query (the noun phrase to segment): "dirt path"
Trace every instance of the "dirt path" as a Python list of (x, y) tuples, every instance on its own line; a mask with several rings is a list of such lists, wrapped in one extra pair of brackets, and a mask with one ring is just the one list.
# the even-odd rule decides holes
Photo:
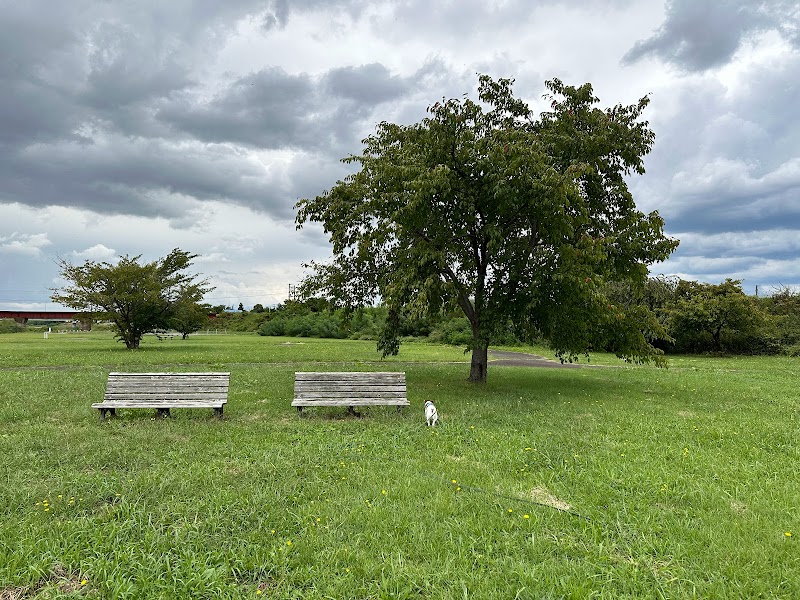
[(495, 350), (489, 349), (489, 361), (492, 365), (511, 366), (543, 367), (546, 368), (582, 368), (587, 365), (572, 363), (562, 363), (540, 356), (526, 353)]

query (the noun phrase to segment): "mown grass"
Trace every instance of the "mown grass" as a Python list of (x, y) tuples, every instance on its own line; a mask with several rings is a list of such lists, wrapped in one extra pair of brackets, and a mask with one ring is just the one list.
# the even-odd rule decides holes
[[(490, 366), (487, 386), (468, 384), (466, 358), (459, 349), (416, 344), (403, 346), (400, 356), (381, 362), (371, 342), (279, 339), (240, 335), (192, 337), (184, 341), (146, 341), (140, 351), (128, 352), (104, 333), (57, 335), (0, 335), (0, 597), (191, 598), (581, 598), (800, 597), (800, 536), (797, 359), (676, 357), (668, 370), (628, 366), (608, 356), (592, 361), (614, 366), (564, 370)], [(130, 411), (102, 426), (90, 404), (101, 399), (109, 370), (219, 370), (232, 371), (230, 398), (222, 423), (211, 418), (210, 411), (173, 411), (173, 419), (155, 421), (147, 411)], [(392, 409), (372, 409), (353, 419), (342, 410), (318, 410), (300, 418), (290, 406), (295, 370), (406, 370), (411, 408), (399, 414)], [(436, 401), (443, 424), (434, 430), (423, 426), (422, 403)]]

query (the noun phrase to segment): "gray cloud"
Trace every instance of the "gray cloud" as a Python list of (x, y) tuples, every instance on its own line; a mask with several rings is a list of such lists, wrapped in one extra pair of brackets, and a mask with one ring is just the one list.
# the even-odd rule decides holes
[(391, 73), (385, 66), (379, 63), (372, 63), (367, 65), (343, 67), (331, 70), (325, 77), (326, 85), (333, 95), (369, 105), (375, 105), (395, 99), (408, 91), (413, 82)]
[(747, 0), (672, 0), (667, 3), (666, 19), (663, 25), (649, 38), (637, 41), (623, 58), (623, 63), (632, 63), (648, 56), (655, 56), (689, 71), (700, 71), (725, 64), (751, 35), (768, 30), (777, 30), (796, 46), (800, 48), (800, 33), (797, 26), (800, 21), (800, 9), (796, 3), (784, 0), (767, 0), (757, 3)]
[(189, 96), (158, 111), (158, 120), (201, 140), (215, 142), (234, 142), (264, 148), (304, 147), (316, 144), (318, 136), (314, 135), (321, 125), (319, 116), (315, 116), (315, 109), (321, 106), (316, 87), (309, 75), (291, 75), (277, 67), (270, 67), (237, 80), (207, 103), (199, 103), (194, 96)]
[[(204, 268), (230, 271), (222, 280), (241, 291), (235, 278), (251, 270), (295, 282), (290, 264), (329, 254), (326, 236), (315, 225), (296, 232), (292, 224), (295, 201), (320, 194), (353, 169), (338, 160), (361, 149), (360, 141), (382, 120), (409, 124), (425, 117), (425, 106), (444, 97), (475, 96), (476, 72), (517, 78), (516, 92), (536, 107), (541, 98), (543, 80), (557, 75), (571, 85), (591, 81), (604, 103), (629, 102), (651, 91), (652, 104), (646, 112), (658, 137), (644, 177), (630, 181), (636, 200), (645, 210), (660, 209), (669, 231), (685, 240), (668, 266), (671, 272), (718, 278), (737, 275), (760, 281), (800, 282), (793, 234), (800, 240), (800, 113), (794, 109), (800, 92), (800, 8), (795, 0), (643, 3), (632, 0), (569, 0), (433, 3), (417, 0), (232, 0), (214, 2), (144, 0), (135, 4), (82, 0), (66, 2), (30, 1), (4, 4), (0, 22), (0, 252), (14, 261), (0, 276), (6, 288), (39, 272), (38, 282), (52, 281), (54, 257), (96, 248), (157, 258), (177, 244), (207, 256)], [(654, 56), (679, 68), (656, 70), (640, 61)], [(661, 18), (662, 7), (666, 18), (649, 38), (635, 42)], [(758, 244), (733, 243), (756, 235)]]
[(782, 60), (743, 66), (736, 78), (725, 84), (709, 74), (673, 81), (668, 87), (654, 90), (652, 124), (657, 136), (654, 151), (647, 161), (648, 173), (644, 181), (634, 182), (653, 208), (660, 208), (671, 226), (680, 229), (719, 231), (725, 226), (743, 229), (781, 222), (797, 224), (797, 162), (800, 157), (800, 115), (794, 108), (800, 88), (800, 53), (795, 53)]

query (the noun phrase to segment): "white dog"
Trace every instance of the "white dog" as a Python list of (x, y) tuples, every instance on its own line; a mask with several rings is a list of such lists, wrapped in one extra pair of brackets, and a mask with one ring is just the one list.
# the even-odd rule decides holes
[(437, 410), (432, 401), (426, 401), (425, 406), (425, 417), (427, 426), (434, 426), (438, 424), (438, 414)]

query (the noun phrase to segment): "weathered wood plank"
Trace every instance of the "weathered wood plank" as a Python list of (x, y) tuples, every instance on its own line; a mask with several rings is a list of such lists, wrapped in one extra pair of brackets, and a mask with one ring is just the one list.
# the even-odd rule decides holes
[(395, 399), (374, 399), (352, 398), (343, 398), (339, 399), (324, 399), (310, 400), (298, 399), (292, 401), (291, 406), (295, 407), (300, 406), (393, 406), (409, 406), (410, 402), (406, 399), (397, 400)]
[(190, 371), (170, 371), (164, 372), (146, 371), (126, 371), (124, 372), (110, 372), (109, 376), (131, 377), (140, 376), (148, 376), (152, 377), (159, 376), (173, 377), (188, 376), (201, 376), (205, 377), (216, 376), (225, 377), (231, 374), (228, 372), (222, 372), (202, 371), (198, 372)]
[(108, 398), (133, 396), (156, 397), (192, 398), (215, 397), (223, 397), (227, 395), (227, 390), (197, 390), (186, 387), (183, 391), (169, 390), (138, 390), (134, 388), (123, 390), (111, 390), (106, 392), (105, 397)]
[(294, 398), (291, 405), (301, 411), (303, 407), (322, 406), (345, 406), (351, 408), (369, 406), (394, 406), (398, 407), (409, 406), (406, 394), (405, 372), (295, 372)]
[(122, 402), (155, 402), (163, 404), (177, 404), (183, 402), (192, 402), (197, 404), (206, 403), (227, 403), (227, 398), (223, 396), (199, 396), (177, 397), (152, 396), (142, 395), (130, 395), (128, 396), (107, 397), (102, 401), (111, 403)]
[(223, 406), (227, 403), (230, 373), (212, 372), (184, 373), (127, 373), (111, 372), (109, 376), (103, 403), (92, 403), (92, 408), (99, 409), (101, 421), (107, 412), (113, 415), (117, 408), (144, 408), (157, 409), (159, 416), (168, 416), (170, 408), (213, 408), (215, 415), (222, 417)]
[(299, 398), (330, 397), (334, 398), (341, 397), (356, 397), (367, 398), (374, 397), (397, 398), (406, 397), (406, 391), (400, 391), (364, 390), (337, 390), (333, 391), (323, 390), (295, 390), (294, 397)]
[(163, 401), (156, 400), (152, 401), (130, 400), (117, 400), (115, 401), (105, 401), (101, 403), (93, 403), (91, 408), (155, 408), (162, 407), (185, 408), (200, 408), (223, 407), (227, 402), (225, 401), (204, 401), (200, 402), (184, 401), (179, 402), (173, 401)]
[(405, 381), (405, 373), (399, 372), (295, 372), (295, 381), (349, 381), (353, 380), (378, 381), (386, 380)]

